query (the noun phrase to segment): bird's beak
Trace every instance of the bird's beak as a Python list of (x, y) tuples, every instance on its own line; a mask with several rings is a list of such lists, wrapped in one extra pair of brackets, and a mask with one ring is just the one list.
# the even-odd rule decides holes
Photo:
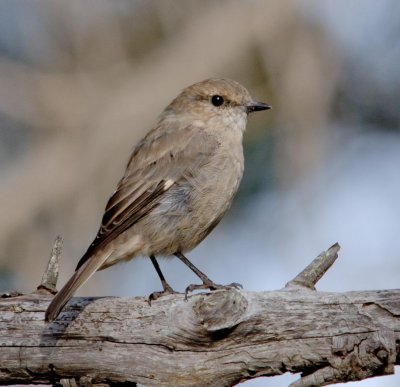
[(271, 109), (271, 106), (262, 102), (252, 101), (246, 106), (247, 110), (247, 114), (248, 113), (256, 111), (260, 111), (264, 110)]

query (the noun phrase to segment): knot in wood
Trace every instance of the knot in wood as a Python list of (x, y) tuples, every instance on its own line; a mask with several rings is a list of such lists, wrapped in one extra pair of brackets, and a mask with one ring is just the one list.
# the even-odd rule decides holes
[(207, 331), (212, 333), (224, 330), (228, 330), (237, 325), (240, 321), (247, 308), (248, 302), (241, 292), (235, 289), (230, 290), (216, 291), (202, 296), (193, 304), (193, 310), (199, 324), (203, 326)]

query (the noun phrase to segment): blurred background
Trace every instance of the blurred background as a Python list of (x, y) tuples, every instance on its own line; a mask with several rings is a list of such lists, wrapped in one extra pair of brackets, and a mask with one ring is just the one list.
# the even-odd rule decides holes
[[(3, 0), (0, 5), (0, 209), (3, 220), (0, 224), (0, 291), (33, 291), (39, 283), (56, 234), (61, 234), (65, 239), (59, 285), (65, 282), (96, 233), (106, 201), (120, 178), (133, 146), (151, 127), (162, 110), (184, 86), (211, 77), (230, 77), (244, 84), (255, 98), (273, 104), (273, 110), (251, 116), (245, 138), (245, 176), (232, 209), (221, 224), (189, 257), (217, 283), (239, 282), (248, 290), (272, 290), (281, 288), (319, 253), (337, 241), (341, 244), (340, 258), (318, 285), (320, 291), (340, 291), (395, 288), (399, 286), (400, 264), (397, 244), (400, 226), (400, 38), (400, 2), (394, 0), (276, 1), (165, 1), (41, 1)], [(161, 287), (151, 263), (144, 259), (138, 259), (95, 275), (78, 294), (128, 296), (147, 295)], [(179, 261), (161, 261), (162, 269), (174, 288), (181, 290), (197, 279)], [(285, 375), (245, 382), (244, 386), (286, 386), (299, 375)], [(357, 382), (357, 386), (391, 387), (400, 385), (400, 375)]]

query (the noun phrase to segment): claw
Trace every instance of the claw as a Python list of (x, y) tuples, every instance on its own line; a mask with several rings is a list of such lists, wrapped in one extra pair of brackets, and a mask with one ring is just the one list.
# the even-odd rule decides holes
[(182, 294), (182, 293), (174, 291), (171, 287), (167, 286), (165, 290), (161, 291), (156, 291), (150, 294), (147, 301), (148, 301), (149, 306), (151, 306), (151, 302), (156, 300), (166, 295), (177, 294)]

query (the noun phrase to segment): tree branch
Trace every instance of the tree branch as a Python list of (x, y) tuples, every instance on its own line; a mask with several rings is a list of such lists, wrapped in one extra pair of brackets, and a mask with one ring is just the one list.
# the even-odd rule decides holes
[(242, 381), (256, 377), (278, 375), (288, 372), (301, 372), (303, 377), (291, 387), (318, 386), (394, 373), (394, 364), (400, 364), (400, 290), (330, 293), (309, 291), (336, 259), (339, 246), (335, 245), (320, 256), (282, 290), (256, 293), (234, 289), (194, 295), (186, 302), (183, 295), (170, 295), (155, 301), (149, 306), (146, 298), (74, 298), (54, 323), (44, 323), (44, 313), (50, 300), (50, 295), (34, 294), (0, 299), (0, 384), (59, 383), (66, 386), (121, 383), (138, 383), (148, 386), (232, 386)]

